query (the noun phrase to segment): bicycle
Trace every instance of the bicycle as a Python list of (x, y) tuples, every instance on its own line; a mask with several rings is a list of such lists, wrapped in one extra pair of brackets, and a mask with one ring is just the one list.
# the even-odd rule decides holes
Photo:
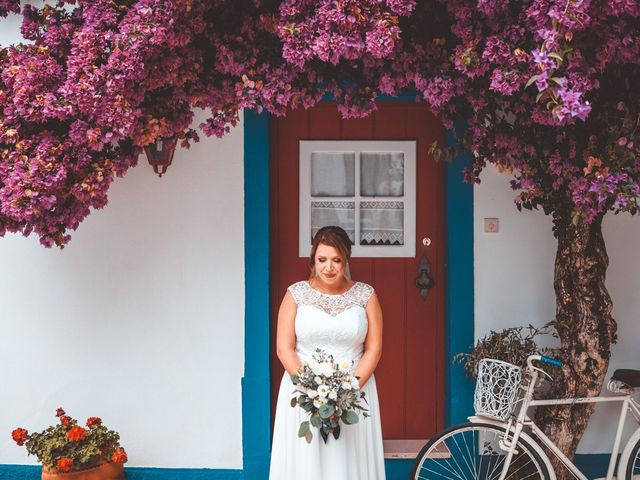
[[(559, 360), (539, 355), (529, 356), (523, 376), (520, 368), (505, 362), (487, 359), (480, 361), (474, 403), (476, 415), (468, 418), (469, 422), (449, 428), (432, 439), (423, 447), (416, 458), (410, 478), (414, 480), (443, 480), (447, 479), (464, 480), (513, 480), (534, 479), (555, 480), (556, 475), (549, 457), (542, 447), (547, 447), (569, 470), (578, 480), (587, 480), (586, 476), (577, 468), (543, 432), (526, 413), (531, 407), (542, 406), (610, 402), (621, 402), (620, 414), (606, 479), (640, 480), (640, 404), (632, 396), (640, 392), (640, 370), (616, 370), (607, 386), (610, 391), (619, 395), (560, 399), (535, 400), (533, 396), (540, 373), (547, 374), (532, 363), (539, 362), (558, 367), (563, 365)], [(614, 474), (626, 415), (629, 410), (639, 426), (629, 438), (620, 455), (616, 478)]]

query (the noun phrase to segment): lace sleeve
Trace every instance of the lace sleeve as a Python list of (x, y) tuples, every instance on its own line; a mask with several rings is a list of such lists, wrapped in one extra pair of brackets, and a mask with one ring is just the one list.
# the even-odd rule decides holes
[(374, 288), (370, 285), (366, 284), (367, 283), (358, 282), (356, 295), (357, 295), (358, 302), (362, 307), (366, 307), (369, 300), (374, 292)]
[(288, 287), (288, 291), (290, 292), (294, 299), (295, 303), (299, 306), (303, 303), (303, 297), (305, 290), (306, 282), (300, 281)]

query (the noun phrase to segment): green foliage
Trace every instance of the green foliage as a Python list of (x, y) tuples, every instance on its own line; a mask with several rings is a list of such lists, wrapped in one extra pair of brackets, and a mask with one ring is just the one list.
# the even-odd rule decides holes
[(499, 331), (493, 331), (477, 341), (470, 353), (459, 353), (454, 358), (454, 362), (463, 364), (465, 372), (469, 377), (476, 378), (478, 362), (485, 358), (490, 358), (504, 361), (525, 368), (527, 358), (531, 355), (537, 354), (555, 357), (561, 356), (561, 350), (556, 348), (539, 347), (536, 342), (536, 338), (542, 335), (550, 335), (557, 339), (554, 322), (550, 322), (539, 329), (531, 325), (524, 327), (512, 327)]
[(101, 463), (115, 461), (122, 464), (127, 461), (126, 452), (119, 446), (120, 437), (118, 433), (105, 427), (100, 419), (96, 417), (89, 418), (86, 423), (86, 428), (78, 425), (78, 421), (66, 415), (62, 409), (58, 409), (59, 424), (50, 426), (40, 432), (35, 432), (28, 434), (26, 430), (20, 428), (11, 433), (17, 443), (26, 447), (28, 454), (36, 456), (39, 462), (48, 470), (64, 472), (88, 469), (96, 466)]

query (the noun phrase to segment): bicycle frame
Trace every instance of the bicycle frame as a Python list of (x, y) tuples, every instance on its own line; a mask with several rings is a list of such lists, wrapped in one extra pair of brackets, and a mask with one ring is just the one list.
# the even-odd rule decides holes
[[(531, 366), (530, 375), (530, 381), (526, 388), (526, 392), (521, 402), (515, 422), (511, 419), (507, 424), (507, 433), (503, 440), (504, 448), (507, 453), (502, 473), (499, 480), (504, 480), (519, 438), (525, 425), (531, 429), (530, 437), (535, 437), (545, 446), (580, 480), (589, 480), (544, 433), (527, 414), (528, 409), (535, 406), (568, 405), (611, 402), (622, 402), (616, 433), (608, 468), (606, 480), (612, 480), (620, 447), (627, 411), (630, 410), (638, 423), (640, 424), (640, 404), (632, 398), (632, 393), (622, 395), (572, 398), (568, 399), (556, 399), (534, 400), (533, 395), (538, 377), (538, 369)], [(480, 417), (471, 417), (470, 421), (485, 421)]]

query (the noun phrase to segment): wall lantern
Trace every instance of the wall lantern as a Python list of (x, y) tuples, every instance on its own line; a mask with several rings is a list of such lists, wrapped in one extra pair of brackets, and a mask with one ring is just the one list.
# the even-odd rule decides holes
[(170, 139), (157, 138), (155, 142), (144, 147), (144, 150), (149, 163), (153, 168), (154, 172), (160, 177), (166, 172), (172, 161), (176, 146), (176, 142)]

